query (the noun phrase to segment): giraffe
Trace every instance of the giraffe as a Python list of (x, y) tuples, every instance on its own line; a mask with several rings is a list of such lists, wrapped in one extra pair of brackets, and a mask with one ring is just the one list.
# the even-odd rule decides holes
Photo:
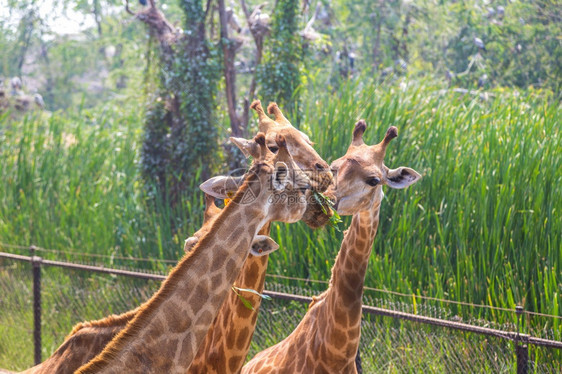
[[(81, 322), (74, 326), (71, 332), (65, 339), (63, 343), (50, 357), (41, 363), (21, 373), (24, 374), (70, 374), (102, 352), (105, 347), (127, 324), (136, 314), (139, 308), (118, 315), (112, 315), (96, 321)], [(189, 252), (198, 241), (202, 237), (207, 233), (214, 220), (222, 210), (216, 206), (212, 196), (205, 194), (204, 225), (194, 235), (186, 240), (184, 251)], [(251, 251), (257, 256), (263, 253), (271, 253), (279, 247), (272, 239), (265, 235), (257, 235), (252, 242)]]
[[(275, 139), (279, 150), (276, 155), (267, 149), (264, 133), (258, 133), (254, 140), (260, 145), (260, 157), (255, 159), (232, 201), (213, 222), (209, 233), (203, 236), (191, 251), (183, 257), (151, 299), (142, 306), (131, 321), (105, 348), (99, 355), (75, 372), (81, 374), (92, 373), (149, 372), (185, 373), (240, 270), (247, 255), (252, 240), (261, 226), (272, 220), (295, 222), (301, 218), (306, 208), (306, 195), (310, 186), (307, 178), (293, 161), (282, 134)], [(204, 183), (208, 186), (233, 184), (234, 180), (224, 177), (216, 177)]]
[[(243, 297), (251, 304), (253, 309), (248, 308), (240, 299), (237, 294), (233, 292), (228, 296), (215, 319), (188, 372), (190, 374), (214, 373), (219, 374), (238, 373), (246, 360), (255, 328), (262, 297), (253, 293), (244, 293)], [(332, 177), (325, 162), (316, 153), (308, 136), (293, 127), (280, 110), (276, 103), (269, 103), (267, 113), (275, 115), (275, 121), (268, 117), (262, 107), (260, 100), (252, 102), (252, 107), (258, 114), (259, 118), (258, 129), (265, 133), (269, 149), (277, 153), (277, 149), (274, 139), (278, 134), (282, 134), (286, 140), (287, 146), (297, 165), (308, 172), (308, 176), (316, 189), (323, 192), (332, 181)], [(255, 256), (251, 253), (248, 257), (234, 285), (242, 289), (251, 289), (261, 293), (264, 288), (269, 255)], [(329, 216), (320, 213), (323, 209), (309, 203), (302, 220), (314, 229), (328, 222)], [(256, 146), (247, 140), (238, 138), (230, 138), (248, 157), (254, 152)], [(260, 234), (269, 235), (269, 224), (260, 229)]]
[(361, 120), (355, 124), (352, 142), (344, 156), (334, 161), (331, 166), (336, 175), (336, 186), (330, 188), (327, 193), (335, 197), (337, 213), (344, 215), (353, 215), (351, 225), (345, 234), (333, 268), (329, 287), (324, 293), (314, 298), (304, 318), (290, 335), (281, 342), (259, 353), (243, 367), (242, 373), (356, 373), (355, 359), (359, 344), (364, 279), (369, 258), (379, 222), (379, 210), (383, 195), (382, 184), (394, 188), (404, 188), (416, 182), (421, 176), (412, 169), (404, 167), (389, 169), (383, 162), (386, 148), (391, 139), (398, 135), (395, 127), (389, 128), (383, 141), (373, 146), (366, 145), (363, 140), (363, 134), (366, 128), (365, 121)]

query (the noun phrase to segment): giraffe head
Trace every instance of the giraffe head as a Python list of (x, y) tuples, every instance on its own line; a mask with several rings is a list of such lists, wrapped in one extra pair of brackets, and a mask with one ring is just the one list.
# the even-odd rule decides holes
[[(275, 120), (271, 119), (265, 112), (259, 100), (255, 100), (250, 107), (257, 112), (259, 119), (258, 125), (260, 131), (264, 133), (266, 137), (266, 144), (269, 150), (274, 153), (278, 152), (279, 148), (276, 144), (275, 140), (278, 135), (282, 135), (285, 139), (288, 149), (296, 164), (309, 178), (312, 190), (324, 192), (333, 181), (333, 177), (326, 162), (320, 157), (313, 147), (311, 142), (307, 135), (292, 126), (290, 122), (286, 119), (276, 103), (270, 103), (268, 107), (268, 113), (275, 115)], [(320, 205), (317, 199), (311, 198), (308, 202), (306, 211), (301, 220), (310, 227), (315, 228), (323, 226), (329, 221), (332, 211), (326, 207)], [(247, 157), (253, 155), (256, 151), (257, 146), (248, 140), (239, 138), (231, 138), (231, 141), (238, 146)]]
[[(295, 222), (301, 219), (306, 209), (311, 186), (309, 178), (298, 166), (293, 159), (289, 151), (284, 137), (280, 133), (276, 137), (275, 144), (278, 152), (273, 153), (266, 144), (266, 139), (264, 133), (258, 133), (254, 139), (248, 143), (248, 151), (254, 158), (253, 164), (245, 174), (239, 177), (227, 176), (220, 176), (214, 177), (203, 183), (200, 187), (206, 194), (216, 198), (233, 198), (231, 204), (251, 205), (256, 209), (264, 211), (266, 219), (264, 223), (270, 221)], [(242, 183), (246, 185), (242, 193), (240, 187)]]
[(292, 125), (283, 114), (276, 103), (270, 103), (267, 108), (268, 113), (275, 116), (275, 120), (271, 119), (265, 112), (259, 100), (254, 100), (250, 107), (257, 112), (259, 120), (258, 125), (259, 131), (264, 133), (266, 137), (266, 144), (270, 150), (274, 153), (278, 152), (278, 147), (275, 142), (277, 135), (282, 135), (287, 143), (287, 147), (295, 162), (309, 177), (313, 189), (322, 192), (326, 190), (333, 180), (333, 177), (328, 164), (320, 157), (313, 147), (313, 144), (306, 134), (292, 126)]
[(384, 138), (380, 143), (373, 145), (366, 145), (363, 140), (366, 124), (365, 120), (359, 120), (355, 125), (352, 142), (344, 156), (336, 160), (331, 164), (331, 168), (336, 176), (336, 184), (327, 191), (328, 195), (335, 198), (335, 208), (340, 215), (352, 215), (358, 212), (368, 210), (383, 198), (382, 185), (386, 185), (390, 187), (399, 189), (404, 188), (418, 181), (422, 176), (411, 168), (405, 167), (390, 169), (384, 164), (384, 160), (386, 149), (391, 140), (397, 136), (397, 129), (393, 126), (389, 127)]

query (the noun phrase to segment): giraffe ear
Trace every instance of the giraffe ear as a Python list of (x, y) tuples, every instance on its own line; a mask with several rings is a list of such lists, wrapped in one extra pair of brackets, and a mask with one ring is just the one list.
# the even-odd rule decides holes
[(184, 252), (186, 253), (190, 251), (198, 242), (199, 240), (197, 237), (193, 236), (188, 238), (187, 238), (184, 243)]
[(238, 147), (242, 152), (246, 158), (251, 156), (255, 158), (259, 158), (260, 154), (260, 148), (258, 144), (254, 140), (250, 140), (242, 138), (230, 137), (230, 141)]
[(389, 187), (397, 189), (402, 189), (407, 187), (421, 179), (421, 175), (414, 170), (410, 168), (406, 167), (400, 167), (396, 169), (388, 169), (386, 177), (386, 183)]
[(236, 177), (232, 176), (218, 176), (210, 179), (206, 181), (199, 186), (202, 191), (209, 195), (219, 199), (232, 198), (238, 189), (242, 184), (245, 176), (240, 176)]
[(272, 239), (268, 236), (264, 235), (256, 235), (253, 241), (250, 249), (250, 253), (254, 256), (258, 257), (268, 255), (278, 249), (279, 245)]

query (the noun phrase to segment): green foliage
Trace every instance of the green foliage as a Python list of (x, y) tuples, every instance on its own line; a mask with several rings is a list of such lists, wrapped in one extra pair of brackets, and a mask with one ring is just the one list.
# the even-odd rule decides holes
[(173, 119), (171, 114), (166, 108), (166, 103), (161, 97), (157, 97), (151, 104), (146, 113), (142, 147), (141, 152), (141, 161), (140, 166), (145, 182), (150, 184), (154, 187), (148, 190), (149, 194), (155, 196), (158, 191), (167, 191), (166, 173), (169, 167), (170, 153), (171, 146), (168, 134)]
[(267, 46), (263, 64), (259, 66), (258, 77), (260, 84), (260, 91), (259, 95), (268, 101), (275, 101), (286, 111), (296, 119), (295, 124), (299, 124), (298, 113), (299, 97), (297, 88), (301, 85), (302, 52), (300, 38), (297, 32), (299, 25), (299, 2), (290, 0), (279, 0), (275, 9), (271, 31), (271, 35), (266, 43)]
[(192, 193), (198, 181), (195, 177), (186, 187), (190, 192), (180, 196), (177, 211), (157, 199), (155, 210), (139, 181), (137, 159), (142, 133), (140, 125), (144, 112), (127, 107), (107, 106), (101, 115), (86, 110), (68, 115), (53, 115), (48, 121), (32, 118), (17, 123), (3, 122), (0, 128), (0, 174), (4, 183), (0, 183), (0, 242), (19, 242), (34, 243), (45, 248), (66, 248), (88, 253), (102, 253), (147, 258), (155, 256), (174, 259), (181, 255), (183, 240), (199, 228), (202, 221), (202, 195)]
[[(145, 32), (140, 22), (123, 22), (123, 14), (113, 14), (103, 17), (103, 28), (105, 32), (100, 36), (96, 30), (86, 30), (80, 34), (59, 35), (49, 30), (49, 22), (54, 22), (47, 17), (43, 19), (37, 8), (38, 1), (14, 2), (10, 13), (13, 19), (18, 20), (16, 29), (11, 25), (11, 21), (0, 20), (0, 48), (4, 53), (0, 54), (0, 79), (20, 75), (19, 63), (23, 58), (24, 92), (32, 93), (36, 90), (42, 95), (48, 110), (55, 110), (81, 106), (92, 107), (104, 102), (110, 97), (134, 99), (138, 98), (142, 82), (141, 75), (144, 66), (143, 55), (144, 49), (142, 44)], [(91, 10), (82, 2), (75, 3), (65, 1), (61, 2), (71, 8), (74, 3), (76, 10), (85, 12), (88, 17)], [(101, 4), (106, 8), (114, 3), (110, 0)]]
[[(449, 7), (453, 18), (461, 21), (457, 32), (450, 37), (445, 49), (447, 64), (457, 72), (466, 71), (466, 75), (459, 80), (463, 83), (476, 85), (478, 78), (485, 74), (490, 78), (485, 87), (500, 85), (525, 87), (532, 86), (548, 87), (555, 92), (560, 92), (562, 71), (562, 38), (562, 11), (557, 3), (548, 1), (495, 3), (496, 7), (480, 8), (468, 3), (457, 3)], [(485, 43), (485, 50), (477, 47), (473, 41), (476, 36)], [(471, 68), (467, 67), (472, 59), (476, 59), (476, 63)], [(505, 11), (498, 10), (502, 4)]]
[(159, 94), (151, 104), (151, 108), (147, 114), (145, 125), (145, 136), (142, 151), (142, 170), (145, 182), (152, 195), (155, 187), (165, 201), (176, 204), (180, 195), (186, 191), (186, 188), (198, 169), (203, 168), (206, 176), (212, 168), (217, 141), (217, 131), (213, 123), (214, 99), (217, 87), (219, 64), (213, 50), (205, 38), (204, 21), (204, 14), (201, 1), (195, 0), (185, 0), (180, 3), (184, 12), (184, 35), (174, 44), (172, 52), (160, 51), (160, 77)]
[[(453, 86), (491, 88), (500, 86), (535, 87), (547, 88), (558, 94), (562, 83), (562, 12), (558, 2), (545, 0), (529, 2), (493, 1), (485, 4), (475, 0), (451, 2), (425, 0), (412, 2), (403, 0), (383, 1), (341, 0), (330, 3), (322, 2), (331, 15), (331, 20), (325, 24), (315, 23), (318, 30), (330, 36), (332, 52), (311, 56), (307, 64), (313, 67), (312, 71), (337, 88), (340, 81), (347, 79), (349, 67), (347, 61), (349, 53), (355, 54), (353, 75), (368, 71), (381, 73), (386, 79), (407, 74), (411, 76), (438, 76), (444, 81), (450, 80)], [(481, 39), (485, 46), (485, 51), (476, 45), (475, 38)]]
[(7, 51), (4, 53), (0, 54), (0, 75), (11, 76), (11, 72), (12, 66), (10, 58), (12, 56), (7, 52), (11, 49), (13, 45), (13, 31), (8, 28), (5, 24), (5, 22), (0, 20), (0, 50)]

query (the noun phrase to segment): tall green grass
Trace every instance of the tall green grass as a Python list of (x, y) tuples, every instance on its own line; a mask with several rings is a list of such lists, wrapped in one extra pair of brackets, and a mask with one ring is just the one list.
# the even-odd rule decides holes
[[(399, 136), (389, 147), (385, 162), (389, 167), (408, 166), (420, 172), (424, 179), (405, 190), (385, 190), (386, 196), (381, 209), (381, 222), (366, 280), (368, 286), (462, 301), (512, 308), (519, 304), (530, 310), (559, 315), (562, 289), (562, 220), (562, 147), (559, 129), (562, 107), (545, 93), (535, 92), (496, 91), (486, 101), (478, 95), (456, 93), (430, 82), (374, 86), (355, 83), (342, 87), (335, 93), (317, 90), (318, 95), (307, 102), (304, 122), (320, 154), (330, 161), (343, 155), (350, 142), (354, 122), (360, 118), (366, 119), (368, 126), (365, 136), (370, 144), (379, 142), (390, 125), (398, 126)], [(342, 234), (330, 230), (312, 234), (297, 225), (276, 230), (279, 243), (296, 243), (297, 250), (290, 245), (280, 255), (272, 256), (270, 271), (281, 273), (285, 271), (313, 277), (327, 278)]]
[[(92, 253), (142, 258), (177, 259), (183, 252), (183, 240), (200, 227), (202, 220), (202, 195), (197, 193), (186, 196), (179, 211), (170, 212), (170, 208), (147, 197), (138, 176), (138, 152), (142, 126), (142, 114), (138, 111), (125, 112), (110, 106), (106, 111), (96, 114), (85, 111), (69, 115), (55, 114), (48, 118), (27, 118), (19, 123), (3, 123), (0, 128), (0, 173), (3, 182), (0, 186), (0, 242), (27, 246), (33, 244), (37, 246), (73, 252)], [(196, 188), (194, 179), (192, 189)]]
[[(430, 81), (378, 85), (362, 80), (341, 86), (335, 93), (320, 87), (313, 87), (303, 103), (302, 129), (310, 134), (320, 154), (329, 162), (343, 155), (350, 141), (354, 121), (365, 118), (369, 127), (365, 135), (368, 143), (379, 143), (389, 125), (398, 126), (399, 136), (389, 147), (385, 163), (390, 167), (409, 166), (423, 174), (423, 179), (406, 190), (385, 190), (386, 196), (381, 209), (381, 221), (366, 280), (367, 286), (455, 300), (513, 308), (519, 303), (529, 310), (559, 315), (561, 302), (562, 230), (560, 215), (562, 208), (562, 173), (560, 127), (561, 105), (542, 92), (497, 91), (486, 101), (478, 95), (456, 93)], [(143, 110), (125, 111), (108, 106), (104, 111), (55, 114), (47, 120), (32, 118), (16, 123), (3, 122), (0, 127), (0, 242), (111, 255), (174, 259), (181, 255), (183, 239), (198, 229), (202, 220), (202, 194), (198, 191), (185, 196), (180, 208), (173, 212), (161, 203), (150, 206), (139, 180), (137, 163)], [(313, 231), (300, 224), (274, 224), (272, 236), (282, 247), (270, 260), (270, 273), (327, 280), (343, 234), (332, 227)], [(201, 181), (193, 180), (193, 192)], [(341, 231), (347, 227), (348, 219), (340, 226)]]

